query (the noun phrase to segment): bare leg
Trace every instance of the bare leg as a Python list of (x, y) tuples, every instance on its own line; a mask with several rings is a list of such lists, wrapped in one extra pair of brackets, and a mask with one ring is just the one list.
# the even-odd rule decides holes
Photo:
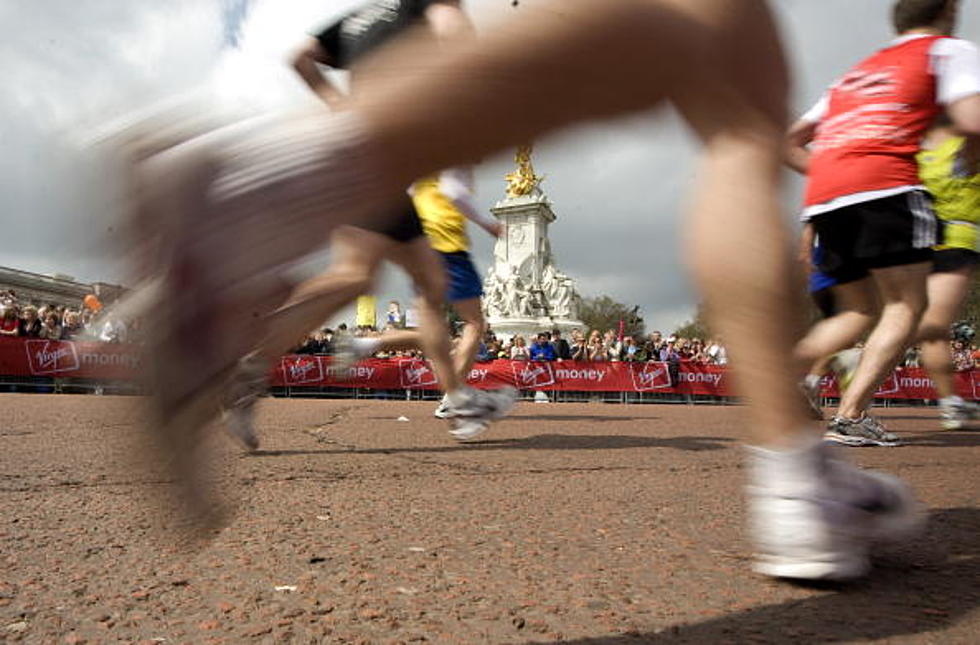
[(398, 248), (389, 258), (400, 265), (412, 279), (419, 293), (418, 304), (420, 318), (419, 339), (424, 353), (431, 360), (444, 392), (449, 393), (457, 391), (464, 385), (453, 367), (451, 355), (451, 343), (444, 310), (446, 283), (445, 273), (442, 262), (425, 237), (420, 237), (415, 240)]
[(966, 267), (953, 272), (932, 273), (927, 279), (928, 307), (919, 326), (916, 337), (921, 344), (921, 364), (926, 369), (934, 382), (940, 398), (945, 398), (954, 395), (952, 356), (949, 345), (950, 335), (950, 326), (954, 323), (969, 289), (973, 268)]
[(371, 292), (379, 265), (395, 243), (383, 235), (352, 227), (342, 227), (335, 230), (331, 238), (331, 247), (334, 253), (334, 259), (329, 270), (325, 273), (299, 285), (285, 304), (269, 316), (267, 334), (259, 349), (260, 354), (267, 360), (274, 360), (293, 347), (297, 339), (321, 324), (360, 295)]
[(840, 312), (817, 323), (797, 345), (795, 354), (803, 364), (810, 365), (815, 361), (823, 361), (835, 353), (852, 346), (873, 324), (877, 317), (877, 299), (871, 279), (867, 278), (859, 281), (834, 286), (834, 296)]
[(931, 269), (931, 262), (872, 270), (872, 275), (883, 303), (881, 317), (865, 346), (863, 354), (850, 386), (842, 396), (838, 412), (839, 416), (851, 419), (860, 418), (870, 404), (875, 391), (883, 379), (897, 364), (908, 343), (912, 340), (926, 306), (926, 279)]
[(452, 303), (453, 307), (465, 323), (454, 356), (454, 363), (456, 371), (464, 382), (467, 378), (478, 353), (480, 343), (486, 328), (485, 320), (483, 315), (481, 299), (477, 298)]

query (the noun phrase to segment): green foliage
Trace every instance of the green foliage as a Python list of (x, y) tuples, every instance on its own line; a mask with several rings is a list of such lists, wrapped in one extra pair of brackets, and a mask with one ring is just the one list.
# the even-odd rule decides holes
[(631, 306), (618, 302), (606, 295), (593, 298), (584, 299), (580, 312), (580, 317), (588, 330), (594, 329), (604, 332), (609, 329), (618, 330), (620, 321), (624, 321), (624, 335), (639, 338), (645, 336), (645, 323), (638, 306)]

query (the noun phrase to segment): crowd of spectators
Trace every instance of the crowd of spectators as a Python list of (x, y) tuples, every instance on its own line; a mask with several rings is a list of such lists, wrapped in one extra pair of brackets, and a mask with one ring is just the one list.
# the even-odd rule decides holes
[(13, 290), (0, 291), (0, 336), (52, 340), (85, 340), (115, 343), (134, 342), (139, 338), (139, 320), (124, 321), (115, 316), (110, 309), (100, 307), (95, 310), (82, 302), (76, 308), (51, 303), (39, 305), (35, 303), (21, 301)]
[(615, 330), (608, 330), (604, 333), (594, 329), (586, 335), (583, 331), (576, 329), (571, 331), (567, 340), (558, 329), (539, 332), (530, 342), (522, 335), (516, 335), (505, 342), (499, 339), (493, 331), (488, 331), (481, 345), (478, 360), (485, 361), (501, 359), (537, 361), (562, 361), (567, 360), (597, 362), (637, 362), (656, 361), (673, 362), (690, 361), (707, 364), (727, 365), (727, 353), (721, 342), (714, 339), (708, 340), (679, 338), (675, 335), (664, 337), (660, 331), (654, 331), (645, 338), (638, 339), (632, 336), (622, 336)]

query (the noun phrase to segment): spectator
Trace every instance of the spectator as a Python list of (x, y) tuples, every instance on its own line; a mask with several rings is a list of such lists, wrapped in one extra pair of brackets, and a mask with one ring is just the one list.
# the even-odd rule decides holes
[(69, 309), (65, 311), (62, 322), (62, 339), (70, 339), (82, 334), (84, 331), (84, 327), (81, 321), (81, 316), (79, 312), (74, 310)]
[(4, 336), (15, 337), (20, 335), (20, 322), (16, 305), (12, 303), (0, 305), (0, 335)]
[(714, 339), (716, 340), (710, 340), (705, 350), (706, 357), (711, 364), (720, 366), (724, 366), (728, 364), (727, 356), (727, 352), (720, 340)]
[(588, 351), (588, 360), (598, 362), (608, 360), (608, 353), (598, 330), (591, 330), (587, 345)]
[(42, 324), (38, 314), (37, 308), (32, 305), (28, 305), (22, 308), (21, 315), (19, 335), (22, 337), (33, 338), (38, 338), (41, 330)]
[(513, 339), (513, 344), (510, 351), (510, 360), (530, 360), (530, 353), (527, 347), (524, 337), (520, 335), (516, 335)]
[(389, 302), (386, 314), (386, 326), (390, 325), (399, 330), (405, 326), (405, 317), (400, 307), (400, 302), (393, 300)]
[(614, 361), (619, 361), (622, 345), (618, 338), (617, 332), (612, 329), (608, 329), (603, 338), (603, 345), (606, 356), (605, 360)]
[(572, 335), (571, 360), (578, 361), (585, 361), (589, 360), (589, 352), (586, 339), (580, 330), (573, 330)]
[(62, 336), (62, 328), (60, 324), (60, 317), (57, 309), (48, 309), (44, 317), (41, 329), (39, 333), (39, 338), (50, 340), (61, 340)]
[(111, 313), (107, 313), (99, 335), (99, 340), (109, 343), (120, 343), (125, 342), (127, 333), (126, 325), (123, 321)]
[(536, 338), (529, 351), (530, 360), (539, 361), (553, 361), (557, 358), (555, 350), (548, 337), (547, 332), (541, 332)]
[(974, 362), (972, 354), (965, 344), (962, 340), (955, 340), (952, 344), (952, 354), (954, 370), (958, 372), (969, 371), (974, 368)]
[(561, 332), (558, 328), (552, 331), (552, 338), (551, 343), (554, 349), (557, 360), (562, 361), (571, 359), (571, 347), (567, 341), (561, 337)]
[(632, 336), (628, 336), (624, 338), (620, 359), (621, 361), (634, 362), (644, 361), (646, 357), (642, 348), (638, 345)]

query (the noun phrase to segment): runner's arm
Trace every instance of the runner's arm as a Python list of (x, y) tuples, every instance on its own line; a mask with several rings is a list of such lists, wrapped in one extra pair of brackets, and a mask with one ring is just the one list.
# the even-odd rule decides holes
[(465, 217), (482, 228), (494, 237), (499, 238), (503, 229), (502, 224), (495, 218), (483, 214), (476, 206), (474, 202), (473, 178), (471, 169), (454, 168), (440, 172), (438, 191), (445, 196)]
[(958, 131), (965, 136), (980, 136), (980, 50), (971, 42), (956, 38), (938, 40), (932, 53), (936, 56), (937, 88), (937, 97), (940, 103), (946, 106), (947, 113)]
[(785, 138), (784, 163), (804, 175), (808, 173), (811, 152), (808, 147), (815, 137), (818, 126), (828, 108), (829, 98), (825, 95), (790, 128)]
[(299, 48), (292, 58), (292, 67), (309, 88), (320, 98), (329, 105), (336, 106), (343, 100), (344, 94), (319, 70), (319, 65), (330, 65), (330, 57), (316, 38), (308, 38), (304, 45)]

